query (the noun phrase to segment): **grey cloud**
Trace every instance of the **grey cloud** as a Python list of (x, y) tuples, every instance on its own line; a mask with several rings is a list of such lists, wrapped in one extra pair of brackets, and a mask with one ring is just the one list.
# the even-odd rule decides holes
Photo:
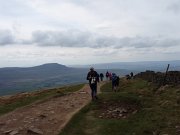
[(144, 37), (126, 37), (122, 38), (116, 39), (116, 45), (113, 47), (118, 48), (127, 47), (142, 48), (147, 48), (151, 47), (155, 45), (155, 40), (150, 38)]
[(135, 37), (133, 38), (129, 38), (129, 44), (128, 45), (132, 47), (139, 48), (147, 48), (151, 47), (155, 45), (155, 43), (154, 39), (151, 39), (147, 37)]
[(168, 6), (167, 5), (167, 10), (170, 11), (174, 12), (176, 14), (180, 13), (180, 4), (178, 0), (177, 2), (175, 2), (171, 4)]
[(148, 37), (135, 37), (131, 38), (125, 37), (127, 38), (121, 38), (119, 42), (119, 43), (123, 43), (125, 45), (123, 46), (138, 48), (143, 48), (158, 47), (167, 47), (180, 46), (180, 39), (164, 38), (154, 38), (150, 37), (152, 38)]
[(180, 46), (180, 39), (171, 39), (167, 38), (162, 40), (157, 40), (156, 43), (157, 46), (166, 47), (176, 46)]
[(130, 48), (128, 47), (139, 49), (137, 48), (142, 48), (160, 47), (164, 47), (179, 46), (180, 44), (180, 39), (176, 39), (159, 37), (154, 38), (150, 37), (125, 37), (121, 38), (112, 36), (108, 36), (98, 35), (98, 34), (86, 31), (73, 30), (61, 31), (34, 31), (32, 34), (32, 38), (28, 40), (18, 39), (15, 38), (11, 31), (7, 30), (2, 31), (1, 29), (0, 34), (0, 45), (17, 44), (22, 44), (29, 45), (33, 44), (46, 47), (47, 46), (51, 46), (72, 47), (79, 47), (100, 48), (104, 48), (109, 47), (117, 49), (122, 48)]
[(90, 40), (94, 40), (89, 38), (91, 38), (91, 34), (87, 32), (71, 31), (66, 31), (62, 32), (58, 31), (34, 31), (32, 35), (32, 42), (33, 42), (41, 46), (54, 46), (71, 47), (80, 47), (87, 46), (90, 41)]
[(15, 42), (15, 38), (10, 30), (0, 30), (0, 45), (14, 44), (13, 43)]
[(37, 31), (32, 34), (32, 43), (34, 43), (40, 46), (52, 46), (71, 47), (81, 47), (100, 48), (106, 47), (119, 48), (128, 47), (141, 48), (160, 47), (165, 47), (176, 46), (180, 45), (180, 40), (178, 39), (164, 38), (160, 38), (140, 37), (127, 37), (121, 38), (110, 36), (112, 37), (106, 36), (104, 36), (88, 32), (84, 32), (76, 30), (71, 30), (67, 31)]
[(62, 31), (64, 32), (56, 31), (37, 31), (33, 32), (32, 37), (32, 43), (34, 43), (41, 46), (53, 46), (72, 47), (84, 47), (97, 48), (108, 47), (112, 47), (119, 46), (120, 48), (119, 42), (119, 38), (113, 37), (100, 36), (100, 35), (94, 33), (78, 31), (79, 30), (71, 30), (67, 31)]

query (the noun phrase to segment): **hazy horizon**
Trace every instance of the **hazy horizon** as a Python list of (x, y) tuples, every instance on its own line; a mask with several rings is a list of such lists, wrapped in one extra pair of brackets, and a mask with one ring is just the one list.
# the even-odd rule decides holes
[(52, 62), (48, 63), (44, 63), (38, 64), (38, 63), (34, 65), (26, 66), (12, 66), (14, 65), (10, 66), (0, 67), (1, 68), (15, 67), (24, 68), (32, 67), (39, 66), (47, 64), (58, 64), (63, 65), (68, 67), (72, 67), (75, 66), (73, 67), (82, 66), (90, 66), (94, 65), (109, 64), (124, 63), (139, 63), (143, 62), (141, 63), (146, 62), (167, 62), (180, 61), (180, 60), (174, 60), (166, 61), (162, 61), (156, 60), (158, 61), (123, 61), (125, 62), (120, 61), (118, 62), (119, 61), (115, 62), (99, 63), (95, 63), (81, 64), (72, 64), (66, 65), (62, 63)]

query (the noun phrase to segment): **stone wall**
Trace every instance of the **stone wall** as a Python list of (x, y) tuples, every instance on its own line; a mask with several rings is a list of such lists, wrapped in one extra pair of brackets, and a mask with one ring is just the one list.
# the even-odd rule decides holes
[(175, 85), (180, 84), (180, 71), (169, 71), (166, 76), (165, 78), (165, 73), (159, 72), (150, 71), (148, 70), (149, 71), (138, 73), (139, 74), (135, 75), (135, 78), (141, 78), (150, 82), (152, 82), (159, 85), (171, 84)]

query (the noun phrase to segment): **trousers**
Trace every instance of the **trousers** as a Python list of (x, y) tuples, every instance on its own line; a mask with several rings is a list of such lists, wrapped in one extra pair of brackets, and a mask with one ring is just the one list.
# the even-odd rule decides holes
[(91, 89), (91, 94), (92, 98), (96, 97), (97, 93), (97, 84), (95, 83), (93, 84), (89, 84)]

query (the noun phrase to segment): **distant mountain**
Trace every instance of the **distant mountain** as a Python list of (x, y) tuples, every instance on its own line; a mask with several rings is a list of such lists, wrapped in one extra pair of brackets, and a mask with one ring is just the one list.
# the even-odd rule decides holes
[(122, 62), (106, 63), (99, 64), (85, 65), (77, 65), (73, 67), (82, 67), (84, 68), (92, 66), (97, 69), (124, 69), (128, 70), (143, 71), (148, 70), (161, 71), (165, 71), (167, 67), (168, 64), (170, 64), (170, 66), (169, 70), (180, 70), (180, 60), (176, 60), (172, 61), (150, 61), (134, 62)]
[(31, 68), (34, 69), (38, 70), (38, 69), (42, 70), (42, 69), (46, 70), (53, 69), (57, 70), (68, 69), (68, 67), (67, 66), (56, 63), (49, 63), (47, 64), (46, 64), (41, 65), (37, 66)]
[(34, 67), (24, 68), (11, 67), (9, 68), (0, 68), (0, 79), (3, 79), (0, 81), (17, 81), (19, 79), (26, 79), (30, 80), (31, 79), (43, 79), (48, 77), (48, 78), (52, 77), (57, 76), (58, 73), (62, 73), (71, 70), (71, 68), (66, 67), (66, 66), (54, 63), (50, 64), (46, 64)]
[(67, 67), (64, 65), (59, 64), (55, 63), (48, 63), (50, 64), (46, 64), (38, 66), (25, 68), (15, 67), (0, 68), (0, 95), (15, 94), (13, 93), (28, 91), (46, 88), (75, 83), (80, 83), (84, 81), (85, 82), (84, 76), (85, 70), (81, 69)]
[[(55, 63), (48, 63), (50, 64), (46, 64), (38, 66), (25, 68), (15, 67), (0, 68), (0, 95), (5, 95), (17, 93), (22, 92), (30, 91), (34, 90), (60, 86), (78, 83), (82, 83), (87, 82), (86, 79), (87, 72), (89, 71), (89, 66), (87, 70), (87, 68), (79, 68), (67, 67), (67, 66)], [(130, 72), (131, 71), (125, 70), (118, 70), (114, 69), (109, 71), (114, 72), (121, 76), (122, 76)], [(104, 73), (108, 70), (104, 69), (97, 69), (98, 74), (100, 72)]]

